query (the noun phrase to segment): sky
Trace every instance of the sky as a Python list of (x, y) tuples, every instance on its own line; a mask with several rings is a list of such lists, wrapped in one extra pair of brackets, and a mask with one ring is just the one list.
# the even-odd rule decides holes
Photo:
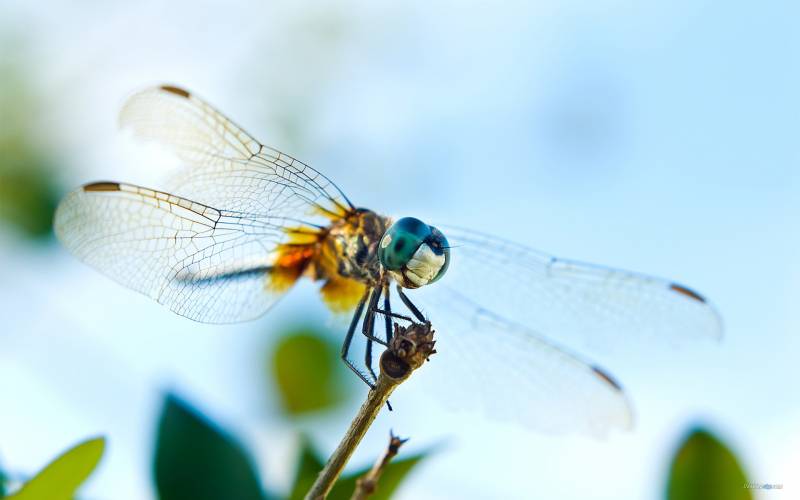
[[(390, 428), (412, 438), (408, 450), (437, 450), (409, 479), (399, 498), (661, 498), (670, 453), (691, 424), (706, 423), (735, 449), (755, 482), (784, 483), (788, 499), (800, 464), (800, 394), (794, 389), (798, 379), (800, 271), (796, 217), (800, 214), (800, 152), (796, 138), (800, 118), (797, 7), (787, 2), (526, 2), (503, 4), (409, 2), (388, 7), (358, 1), (252, 4), (241, 2), (51, 2), (47, 5), (11, 0), (0, 5), (1, 56), (23, 66), (42, 104), (35, 118), (41, 146), (64, 167), (54, 174), (68, 188), (96, 178), (155, 185), (168, 166), (118, 133), (115, 120), (122, 101), (134, 91), (161, 81), (181, 84), (205, 97), (266, 143), (298, 157), (331, 177), (356, 204), (396, 216), (412, 215), (496, 234), (557, 255), (640, 271), (690, 284), (712, 300), (725, 320), (722, 343), (624, 348), (595, 356), (624, 383), (636, 415), (636, 429), (598, 441), (579, 436), (547, 436), (479, 415), (439, 411), (420, 374), (399, 390), (392, 404), (404, 410), (381, 415), (352, 461), (369, 464)], [(268, 484), (288, 488), (298, 430), (277, 417), (271, 395), (252, 380), (261, 376), (257, 355), (270, 341), (268, 333), (302, 315), (340, 327), (321, 304), (312, 285), (302, 284), (263, 319), (235, 326), (200, 325), (184, 319), (87, 268), (56, 245), (33, 245), (0, 227), (0, 386), (8, 411), (0, 412), (0, 461), (13, 470), (35, 471), (56, 452), (89, 435), (108, 434), (110, 451), (86, 488), (86, 498), (149, 499), (151, 439), (163, 389), (174, 388), (249, 443)], [(346, 412), (305, 424), (323, 450), (332, 451), (350, 416)]]

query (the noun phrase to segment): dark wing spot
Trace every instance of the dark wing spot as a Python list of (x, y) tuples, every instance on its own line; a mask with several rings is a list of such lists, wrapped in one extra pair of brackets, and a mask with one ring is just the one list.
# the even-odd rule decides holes
[(706, 303), (706, 299), (702, 296), (696, 292), (690, 289), (675, 283), (670, 284), (670, 289), (678, 293), (698, 301), (702, 303)]
[(189, 98), (191, 93), (181, 88), (173, 86), (168, 85), (164, 85), (159, 88), (165, 91), (185, 98)]
[(116, 191), (120, 191), (120, 184), (115, 182), (95, 182), (83, 186), (83, 190), (86, 192), (93, 192)]
[(617, 381), (610, 376), (610, 375), (600, 368), (596, 366), (591, 366), (592, 370), (602, 379), (609, 384), (618, 391), (622, 392), (622, 388)]

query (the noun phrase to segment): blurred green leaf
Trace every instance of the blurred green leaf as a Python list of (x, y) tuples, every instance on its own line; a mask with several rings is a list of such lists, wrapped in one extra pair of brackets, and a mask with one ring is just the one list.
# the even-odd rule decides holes
[[(427, 456), (427, 452), (402, 459), (393, 460), (386, 466), (377, 484), (377, 489), (369, 498), (372, 500), (386, 500), (390, 499), (396, 490), (414, 466)], [(328, 498), (331, 500), (343, 500), (351, 498), (356, 485), (356, 480), (368, 472), (370, 469), (370, 466), (351, 475), (341, 478), (334, 486)]]
[(30, 82), (30, 77), (19, 63), (6, 61), (0, 64), (0, 107), (3, 111), (3, 119), (0, 123), (0, 217), (24, 234), (33, 237), (41, 237), (51, 234), (51, 225), (60, 190), (55, 165), (49, 153), (53, 147), (42, 141), (51, 135), (41, 129), (41, 123), (36, 117), (40, 116), (41, 101)]
[(89, 476), (98, 464), (104, 452), (105, 438), (96, 438), (84, 442), (68, 450), (48, 465), (32, 479), (23, 485), (19, 491), (7, 498), (15, 500), (69, 500), (73, 498), (75, 492)]
[(301, 450), (294, 482), (291, 492), (288, 498), (290, 500), (302, 500), (315, 481), (317, 476), (324, 466), (324, 462), (311, 445), (308, 439), (303, 439)]
[[(293, 487), (288, 500), (301, 500), (311, 487), (324, 466), (324, 462), (310, 445), (309, 441), (304, 439)], [(370, 498), (376, 500), (387, 500), (391, 497), (414, 466), (430, 453), (425, 452), (404, 458), (391, 461), (384, 469), (375, 492)], [(334, 486), (328, 496), (328, 500), (343, 500), (350, 499), (355, 489), (356, 480), (370, 470), (371, 466), (348, 475), (343, 475)]]
[(747, 500), (752, 498), (751, 491), (744, 487), (747, 480), (742, 468), (733, 453), (717, 438), (705, 429), (700, 428), (692, 430), (675, 455), (670, 470), (666, 496), (667, 500)]
[(242, 500), (260, 500), (266, 498), (251, 460), (234, 440), (196, 411), (173, 395), (167, 395), (160, 419), (154, 461), (154, 477), (160, 500), (167, 500), (217, 500), (227, 498)]
[(15, 145), (10, 149), (0, 143), (0, 217), (27, 235), (34, 237), (46, 236), (50, 234), (54, 212), (58, 202), (58, 189), (52, 179), (52, 174), (46, 171), (50, 168), (34, 152), (27, 150), (25, 145)]
[(7, 479), (4, 473), (0, 469), (0, 498), (3, 498), (6, 494), (6, 483)]
[(274, 352), (270, 363), (272, 374), (278, 389), (284, 410), (291, 415), (299, 415), (335, 407), (346, 400), (347, 390), (339, 366), (339, 354), (337, 346), (325, 339), (320, 332), (312, 328), (305, 328), (291, 332), (280, 340)]

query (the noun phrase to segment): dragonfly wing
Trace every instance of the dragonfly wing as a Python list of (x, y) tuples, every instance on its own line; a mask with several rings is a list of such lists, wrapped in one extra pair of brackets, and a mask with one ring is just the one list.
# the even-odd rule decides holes
[(252, 213), (269, 213), (272, 217), (285, 216), (290, 218), (302, 215), (338, 214), (352, 207), (344, 193), (331, 181), (318, 171), (290, 156), (260, 143), (244, 130), (199, 97), (181, 88), (170, 86), (159, 86), (142, 91), (128, 98), (119, 116), (121, 128), (131, 129), (137, 137), (157, 142), (174, 152), (185, 165), (168, 182), (167, 187), (170, 192), (223, 209)]
[(447, 273), (436, 286), (452, 293), (468, 296), (480, 307), (513, 323), (522, 325), (570, 344), (574, 342), (594, 348), (658, 340), (669, 343), (698, 338), (719, 338), (722, 334), (721, 319), (712, 305), (703, 297), (685, 286), (666, 280), (636, 273), (562, 259), (510, 242), (468, 230), (444, 226), (443, 230), (451, 246), (451, 264)]
[(607, 372), (560, 346), (578, 344), (594, 347), (657, 339), (672, 341), (691, 338), (718, 338), (721, 334), (721, 321), (715, 310), (701, 295), (673, 282), (635, 273), (560, 259), (517, 244), (461, 228), (440, 226), (451, 245), (451, 262), (447, 272), (438, 283), (413, 291), (412, 300), (422, 305), (437, 330), (437, 353), (427, 369), (438, 373), (430, 377), (435, 385), (445, 385), (445, 393), (461, 397), (468, 405), (475, 401), (486, 406), (487, 413), (509, 418), (543, 431), (576, 431), (600, 436), (612, 428), (626, 429), (632, 425), (631, 413), (625, 394)]
[(166, 191), (156, 191), (128, 184), (106, 182), (90, 184), (69, 194), (58, 207), (55, 224), (60, 241), (80, 258), (129, 287), (149, 295), (181, 315), (203, 322), (224, 323), (251, 319), (263, 313), (301, 273), (311, 250), (300, 246), (315, 243), (318, 230), (349, 212), (353, 207), (342, 192), (321, 173), (291, 157), (262, 144), (197, 96), (177, 87), (161, 86), (136, 93), (125, 103), (120, 118), (121, 126), (132, 129), (138, 137), (154, 140), (171, 149), (183, 163)]
[(602, 437), (612, 430), (628, 430), (634, 425), (631, 410), (623, 390), (605, 371), (545, 339), (532, 330), (505, 320), (482, 309), (466, 297), (442, 294), (426, 294), (420, 301), (431, 315), (436, 330), (437, 352), (425, 368), (427, 380), (436, 388), (445, 401), (459, 406), (482, 405), (485, 413), (503, 420), (511, 420), (536, 430), (551, 433), (579, 433)]
[(56, 234), (65, 247), (82, 260), (126, 286), (150, 296), (182, 316), (202, 322), (224, 323), (251, 319), (263, 313), (281, 294), (282, 290), (274, 289), (270, 280), (272, 251), (286, 235), (278, 221), (267, 217), (244, 217), (238, 213), (222, 210), (177, 196), (128, 184), (102, 182), (87, 185), (68, 194), (58, 207), (54, 222)]

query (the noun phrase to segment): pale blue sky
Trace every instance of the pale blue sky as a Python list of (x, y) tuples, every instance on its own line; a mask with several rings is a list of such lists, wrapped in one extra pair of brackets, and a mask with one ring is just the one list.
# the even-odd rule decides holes
[[(392, 215), (411, 215), (492, 232), (559, 255), (637, 270), (689, 283), (712, 299), (723, 315), (727, 333), (721, 346), (685, 346), (674, 351), (624, 350), (599, 358), (624, 382), (637, 414), (637, 430), (598, 443), (584, 438), (543, 436), (476, 416), (429, 413), (421, 376), (398, 393), (395, 405), (408, 410), (381, 417), (354, 459), (363, 464), (379, 449), (389, 427), (414, 438), (408, 449), (422, 449), (447, 439), (448, 445), (411, 477), (400, 498), (528, 498), (660, 498), (668, 454), (687, 425), (700, 419), (729, 440), (757, 482), (783, 482), (788, 492), (800, 463), (800, 397), (794, 387), (798, 379), (800, 268), (798, 256), (800, 87), (798, 8), (789, 2), (592, 2), (550, 2), (495, 5), (419, 2), (382, 9), (367, 2), (339, 1), (263, 6), (206, 2), (137, 3), (51, 2), (47, 7), (11, 0), (0, 5), (0, 29), (22, 37), (35, 87), (47, 100), (39, 124), (63, 153), (67, 186), (98, 178), (155, 183), (159, 166), (115, 134), (116, 113), (125, 96), (146, 85), (167, 80), (194, 89), (240, 122), (258, 138), (314, 165), (336, 181), (354, 202)], [(0, 414), (0, 460), (15, 470), (34, 471), (57, 451), (91, 434), (109, 434), (109, 454), (88, 488), (86, 498), (137, 499), (149, 494), (150, 441), (161, 388), (173, 386), (251, 443), (269, 483), (288, 485), (294, 439), (286, 426), (263, 409), (265, 396), (248, 382), (261, 375), (255, 348), (269, 342), (263, 333), (310, 310), (323, 320), (328, 317), (309, 286), (298, 289), (261, 321), (232, 327), (198, 325), (176, 316), (79, 264), (59, 248), (32, 248), (3, 231), (0, 274), (0, 388), (13, 411)], [(348, 418), (347, 413), (312, 427), (321, 444), (331, 448)]]

